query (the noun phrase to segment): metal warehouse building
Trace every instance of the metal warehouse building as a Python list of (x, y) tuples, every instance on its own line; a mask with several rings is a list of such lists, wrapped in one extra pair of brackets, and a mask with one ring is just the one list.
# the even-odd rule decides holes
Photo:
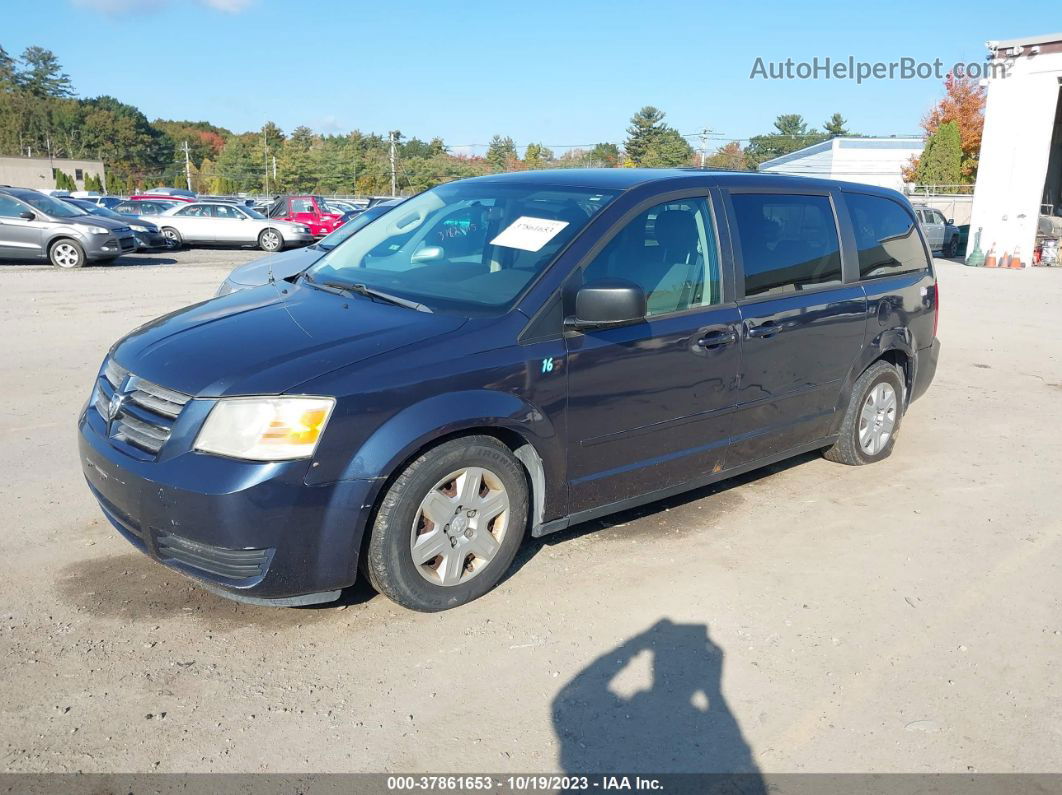
[(1000, 259), (1004, 254), (1017, 255), (1026, 266), (1042, 253), (1057, 251), (1062, 232), (1062, 42), (1062, 33), (986, 42), (992, 61), (1006, 64), (1006, 76), (997, 76), (988, 81), (986, 115), (973, 208), (967, 260), (979, 243), (982, 253), (992, 251)]
[(920, 137), (898, 137), (880, 138), (840, 136), (764, 162), (759, 167), (758, 171), (835, 179), (880, 186), (902, 191), (905, 186), (901, 171), (912, 158), (921, 155), (924, 140)]

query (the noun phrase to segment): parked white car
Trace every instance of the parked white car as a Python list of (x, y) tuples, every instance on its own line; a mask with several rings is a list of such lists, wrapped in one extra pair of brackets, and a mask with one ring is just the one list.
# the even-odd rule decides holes
[(257, 245), (262, 251), (275, 252), (289, 246), (306, 245), (313, 242), (314, 238), (309, 228), (303, 224), (267, 218), (253, 209), (222, 202), (196, 202), (180, 204), (150, 218), (165, 236), (178, 246), (199, 244), (212, 245)]

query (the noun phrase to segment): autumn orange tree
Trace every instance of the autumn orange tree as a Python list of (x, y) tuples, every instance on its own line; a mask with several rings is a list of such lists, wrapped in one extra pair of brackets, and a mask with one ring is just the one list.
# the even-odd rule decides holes
[[(942, 125), (953, 121), (958, 129), (962, 153), (960, 169), (961, 184), (972, 184), (976, 178), (984, 122), (985, 90), (973, 79), (956, 77), (949, 73), (944, 80), (945, 95), (930, 112), (923, 117), (921, 124), (928, 137), (935, 136)], [(915, 157), (902, 171), (906, 181), (916, 181), (919, 158)]]

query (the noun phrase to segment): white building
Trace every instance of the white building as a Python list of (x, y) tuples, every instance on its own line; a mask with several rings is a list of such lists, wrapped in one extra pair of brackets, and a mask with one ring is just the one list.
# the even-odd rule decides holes
[(987, 81), (987, 104), (967, 255), (973, 252), (979, 229), (981, 251), (986, 253), (992, 248), (997, 257), (1016, 253), (1025, 265), (1029, 265), (1039, 223), (1051, 225), (1047, 218), (1062, 213), (1062, 98), (1059, 93), (1062, 82), (1062, 33), (986, 42), (992, 62), (1007, 64), (1006, 76), (997, 76)]
[(921, 137), (870, 138), (841, 136), (825, 141), (764, 162), (759, 167), (758, 171), (834, 179), (880, 186), (902, 191), (904, 186), (901, 169), (908, 165), (911, 159), (921, 155), (924, 143)]

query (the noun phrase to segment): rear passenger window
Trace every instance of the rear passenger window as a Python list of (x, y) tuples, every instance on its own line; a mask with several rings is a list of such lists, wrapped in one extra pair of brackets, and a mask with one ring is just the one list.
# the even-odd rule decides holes
[(862, 194), (851, 193), (844, 195), (852, 218), (858, 251), (860, 279), (877, 278), (925, 270), (930, 266), (914, 219), (903, 206), (887, 198)]
[(787, 293), (834, 283), (841, 284), (842, 276), (838, 237), (831, 201), (827, 196), (735, 193), (731, 196), (742, 255), (746, 297)]

